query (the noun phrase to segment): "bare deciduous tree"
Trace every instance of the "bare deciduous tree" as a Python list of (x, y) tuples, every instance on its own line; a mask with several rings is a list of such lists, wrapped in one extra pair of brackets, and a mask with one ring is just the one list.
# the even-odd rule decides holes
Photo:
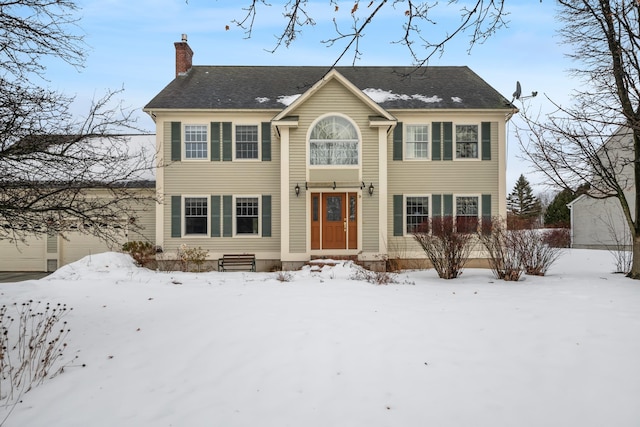
[(55, 58), (75, 68), (82, 68), (85, 51), (82, 36), (78, 34), (75, 2), (67, 0), (17, 0), (0, 4), (0, 239), (22, 240), (28, 235), (67, 231), (74, 229), (108, 239), (131, 217), (131, 207), (145, 198), (144, 193), (128, 191), (133, 184), (149, 178), (152, 154), (127, 145), (118, 134), (136, 129), (132, 114), (116, 100), (121, 90), (108, 91), (103, 97), (94, 101), (84, 117), (74, 117), (69, 110), (74, 98), (47, 88), (45, 58)]
[[(354, 0), (348, 4), (347, 10), (350, 16), (350, 24), (345, 29), (336, 17), (333, 18), (335, 33), (322, 41), (329, 46), (339, 44), (341, 49), (333, 65), (335, 66), (347, 53), (351, 53), (353, 63), (361, 57), (362, 53), (359, 43), (372, 23), (383, 11), (388, 10), (402, 19), (402, 24), (396, 29), (391, 30), (390, 42), (405, 46), (416, 66), (424, 66), (433, 55), (441, 54), (449, 41), (462, 33), (469, 34), (469, 49), (485, 40), (506, 24), (505, 0), (475, 0), (463, 3), (456, 0), (450, 0), (446, 2), (402, 0)], [(280, 4), (284, 21), (281, 32), (275, 35), (276, 40), (273, 53), (283, 45), (289, 47), (307, 27), (316, 25), (310, 2), (306, 0), (289, 0)], [(242, 16), (231, 23), (243, 29), (247, 38), (251, 37), (259, 12), (259, 8), (272, 6), (265, 0), (247, 0), (242, 8)], [(443, 28), (436, 32), (437, 12), (459, 5), (460, 21), (451, 28)], [(331, 9), (336, 15), (343, 12), (344, 3), (337, 0), (326, 0), (326, 7)]]
[(636, 206), (640, 205), (640, 3), (636, 0), (559, 0), (558, 16), (563, 24), (560, 34), (564, 42), (573, 48), (570, 57), (580, 65), (572, 71), (575, 76), (582, 79), (582, 88), (574, 92), (575, 104), (568, 106), (556, 105), (557, 111), (547, 116), (545, 120), (530, 116), (524, 108), (525, 128), (519, 130), (519, 137), (523, 150), (538, 170), (546, 175), (550, 181), (564, 189), (576, 188), (585, 183), (590, 184), (590, 195), (603, 198), (614, 197), (619, 200), (630, 231), (633, 243), (633, 263), (629, 276), (640, 280), (640, 209), (631, 209), (633, 198)]

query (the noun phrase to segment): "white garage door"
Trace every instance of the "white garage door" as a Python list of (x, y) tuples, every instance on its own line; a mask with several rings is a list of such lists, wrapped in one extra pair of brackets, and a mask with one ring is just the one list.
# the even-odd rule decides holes
[(6, 240), (0, 240), (0, 271), (46, 271), (46, 265), (45, 257), (46, 251), (46, 235), (40, 238), (32, 237), (27, 239), (25, 243), (21, 242), (17, 244)]
[(78, 233), (71, 233), (67, 235), (68, 240), (60, 239), (60, 266), (74, 262), (88, 255), (110, 251), (120, 251), (124, 242), (126, 242), (126, 238), (122, 236), (118, 238), (118, 243), (114, 244), (108, 244), (95, 236)]

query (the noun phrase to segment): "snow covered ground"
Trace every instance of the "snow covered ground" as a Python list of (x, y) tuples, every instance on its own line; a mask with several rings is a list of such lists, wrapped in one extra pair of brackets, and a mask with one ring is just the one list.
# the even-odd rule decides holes
[[(292, 273), (291, 282), (279, 282), (273, 273), (162, 273), (136, 268), (128, 256), (112, 253), (96, 255), (65, 267), (43, 280), (0, 284), (1, 304), (36, 300), (67, 304), (74, 309), (66, 318), (71, 329), (65, 357), (77, 359), (87, 367), (68, 367), (64, 373), (25, 394), (5, 423), (5, 427), (140, 426), (293, 426), (297, 427), (378, 426), (614, 426), (640, 426), (640, 283), (611, 273), (614, 263), (610, 253), (590, 250), (568, 250), (545, 277), (525, 277), (518, 283), (496, 281), (489, 270), (467, 269), (459, 280), (439, 280), (433, 270), (408, 272), (398, 276), (401, 283), (382, 286), (349, 279), (354, 271), (350, 264)], [(8, 409), (0, 408), (0, 421)]]

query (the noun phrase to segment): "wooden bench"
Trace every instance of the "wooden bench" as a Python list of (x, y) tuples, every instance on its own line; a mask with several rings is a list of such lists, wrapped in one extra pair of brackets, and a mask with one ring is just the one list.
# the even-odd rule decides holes
[(223, 257), (218, 260), (218, 270), (222, 272), (226, 271), (235, 270), (248, 270), (254, 272), (256, 271), (255, 254), (224, 254)]

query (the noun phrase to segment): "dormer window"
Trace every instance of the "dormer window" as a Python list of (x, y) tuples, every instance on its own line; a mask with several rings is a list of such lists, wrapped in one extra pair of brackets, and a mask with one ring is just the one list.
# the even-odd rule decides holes
[(322, 119), (315, 124), (310, 135), (310, 165), (357, 165), (359, 157), (359, 142), (358, 133), (354, 125), (347, 119), (340, 116), (332, 115)]

